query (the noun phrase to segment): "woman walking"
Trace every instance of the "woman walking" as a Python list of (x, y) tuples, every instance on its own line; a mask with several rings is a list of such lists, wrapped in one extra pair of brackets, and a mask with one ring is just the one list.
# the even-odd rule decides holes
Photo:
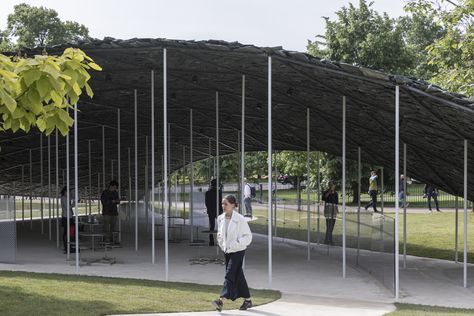
[(324, 206), (324, 215), (326, 219), (326, 233), (324, 243), (326, 244), (333, 245), (333, 232), (338, 212), (338, 194), (335, 189), (335, 185), (333, 182), (329, 182), (329, 189), (324, 192), (322, 198), (325, 203)]
[(218, 216), (217, 223), (218, 230), (217, 235), (218, 243), (225, 255), (226, 271), (224, 285), (219, 298), (213, 301), (212, 303), (216, 310), (220, 312), (222, 310), (225, 299), (229, 299), (233, 301), (240, 297), (244, 298), (244, 303), (240, 306), (240, 310), (246, 310), (252, 307), (252, 303), (247, 283), (243, 271), (242, 266), (247, 246), (252, 242), (252, 234), (246, 219), (242, 215), (235, 211), (237, 204), (235, 196), (231, 195), (227, 195), (222, 200), (222, 206), (224, 213)]

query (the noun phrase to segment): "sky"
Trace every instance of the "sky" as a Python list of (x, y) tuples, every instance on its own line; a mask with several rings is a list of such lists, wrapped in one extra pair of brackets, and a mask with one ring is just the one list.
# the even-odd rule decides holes
[[(70, 20), (78, 22), (88, 27), (92, 37), (101, 39), (106, 36), (123, 39), (138, 37), (163, 38), (190, 40), (202, 40), (215, 39), (229, 41), (237, 41), (244, 44), (253, 44), (259, 46), (282, 46), (287, 50), (306, 51), (307, 39), (313, 40), (316, 34), (324, 34), (325, 23), (322, 16), (334, 18), (334, 13), (343, 6), (347, 6), (351, 1), (347, 0), (168, 0), (85, 0), (78, 1), (62, 0), (42, 0), (38, 1), (18, 0), (0, 0), (0, 29), (5, 29), (7, 17), (13, 10), (14, 4), (27, 3), (34, 6), (42, 6), (56, 10), (62, 20)], [(392, 17), (404, 16), (403, 7), (406, 0), (374, 0), (373, 8), (380, 12), (386, 12)], [(358, 0), (352, 0), (352, 2), (358, 4)]]

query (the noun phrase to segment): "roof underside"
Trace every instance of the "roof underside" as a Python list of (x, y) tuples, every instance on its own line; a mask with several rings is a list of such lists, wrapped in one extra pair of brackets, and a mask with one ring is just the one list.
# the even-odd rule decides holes
[[(92, 75), (91, 85), (95, 93), (94, 99), (81, 98), (78, 117), (80, 188), (89, 186), (88, 144), (91, 139), (91, 164), (93, 193), (97, 188), (97, 172), (102, 173), (102, 126), (105, 126), (106, 152), (106, 180), (111, 179), (111, 159), (117, 159), (117, 108), (121, 114), (121, 184), (128, 182), (128, 147), (131, 151), (132, 179), (134, 171), (134, 88), (138, 93), (138, 164), (140, 188), (144, 187), (146, 152), (146, 136), (151, 147), (151, 70), (155, 70), (155, 121), (156, 177), (161, 178), (163, 143), (163, 48), (167, 48), (168, 119), (170, 125), (170, 147), (171, 169), (176, 169), (183, 165), (183, 150), (189, 161), (190, 109), (193, 109), (194, 161), (208, 157), (210, 143), (212, 155), (215, 155), (216, 115), (216, 90), (219, 94), (220, 155), (231, 153), (238, 150), (238, 132), (241, 127), (242, 75), (245, 75), (246, 151), (267, 150), (267, 56), (272, 55), (273, 149), (278, 150), (306, 150), (306, 109), (310, 107), (311, 149), (342, 155), (342, 98), (347, 97), (347, 158), (357, 159), (357, 148), (361, 147), (363, 161), (394, 170), (395, 127), (394, 122), (395, 86), (400, 84), (400, 145), (407, 143), (408, 175), (422, 181), (433, 183), (448, 192), (461, 195), (463, 186), (463, 139), (474, 140), (474, 102), (460, 95), (447, 93), (437, 87), (409, 78), (389, 75), (369, 69), (322, 60), (302, 53), (287, 51), (280, 48), (265, 48), (219, 41), (198, 42), (157, 39), (134, 39), (126, 41), (107, 39), (76, 45), (103, 67), (103, 71)], [(5, 132), (0, 135), (2, 177), (0, 183), (3, 192), (29, 192), (29, 149), (32, 149), (33, 171), (33, 185), (36, 193), (41, 188), (40, 169), (43, 162), (44, 184), (48, 184), (47, 138), (43, 137), (43, 160), (40, 155), (40, 133), (33, 131), (29, 134)], [(60, 185), (63, 171), (66, 166), (65, 138), (59, 136)], [(55, 183), (55, 142), (53, 133), (51, 140), (51, 183)], [(468, 162), (469, 179), (474, 177), (474, 165), (471, 158)], [(66, 47), (54, 47), (49, 53), (61, 52)], [(73, 146), (70, 147), (71, 169), (73, 165)], [(470, 146), (468, 156), (473, 157), (474, 149)], [(22, 185), (22, 164), (24, 175), (23, 190), (18, 190)], [(469, 198), (474, 200), (474, 191), (470, 190)]]

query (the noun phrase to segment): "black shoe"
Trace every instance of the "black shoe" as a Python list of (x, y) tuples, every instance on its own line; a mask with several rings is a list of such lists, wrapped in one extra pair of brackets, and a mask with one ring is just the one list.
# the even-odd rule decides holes
[(441, 212), (441, 210), (437, 209), (437, 212)]
[(211, 302), (213, 306), (216, 310), (216, 311), (221, 312), (223, 307), (223, 303), (221, 299), (217, 299)]
[(378, 210), (374, 210), (374, 213), (379, 213), (379, 211)]
[(246, 310), (252, 307), (252, 301), (250, 300), (246, 300), (246, 298), (240, 307), (239, 310)]

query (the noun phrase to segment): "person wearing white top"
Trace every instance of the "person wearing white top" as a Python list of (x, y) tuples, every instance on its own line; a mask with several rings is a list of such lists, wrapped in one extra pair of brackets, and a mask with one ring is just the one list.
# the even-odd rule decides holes
[(246, 249), (252, 240), (252, 235), (249, 226), (245, 217), (235, 211), (237, 204), (235, 196), (231, 195), (227, 195), (222, 200), (222, 205), (224, 213), (218, 216), (217, 223), (217, 239), (219, 246), (225, 254), (226, 271), (224, 284), (219, 299), (211, 302), (218, 312), (222, 311), (224, 300), (229, 299), (233, 301), (240, 297), (244, 298), (244, 303), (240, 306), (240, 310), (245, 310), (252, 307), (252, 303), (248, 287), (242, 267)]
[(251, 184), (247, 183), (247, 179), (244, 179), (245, 183), (244, 190), (244, 204), (246, 212), (246, 216), (251, 217), (253, 212), (251, 202), (252, 202), (251, 189), (250, 185)]

